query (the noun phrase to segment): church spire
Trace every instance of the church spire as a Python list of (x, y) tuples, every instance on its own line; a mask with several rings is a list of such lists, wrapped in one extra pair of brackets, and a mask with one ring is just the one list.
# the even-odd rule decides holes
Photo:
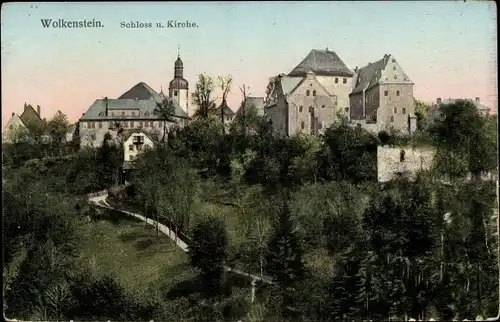
[(178, 45), (178, 58), (180, 58), (180, 45)]

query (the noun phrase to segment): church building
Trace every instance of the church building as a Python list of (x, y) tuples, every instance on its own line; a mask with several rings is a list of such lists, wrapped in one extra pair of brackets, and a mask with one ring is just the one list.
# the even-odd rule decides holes
[[(79, 120), (80, 138), (80, 147), (90, 146), (95, 147), (100, 146), (104, 139), (104, 135), (108, 132), (114, 137), (126, 130), (139, 130), (143, 131), (153, 138), (160, 139), (163, 133), (163, 127), (182, 126), (186, 125), (189, 119), (187, 111), (189, 107), (188, 81), (183, 78), (183, 63), (179, 55), (174, 65), (174, 78), (170, 81), (168, 96), (164, 95), (163, 90), (158, 93), (146, 83), (140, 82), (116, 99), (105, 98), (96, 100)], [(165, 100), (169, 100), (173, 103), (175, 110), (173, 117), (176, 123), (167, 122), (153, 111)]]

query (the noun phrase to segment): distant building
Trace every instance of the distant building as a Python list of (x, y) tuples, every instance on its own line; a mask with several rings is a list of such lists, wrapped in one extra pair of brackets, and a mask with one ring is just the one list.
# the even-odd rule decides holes
[(235, 114), (236, 116), (241, 114), (246, 109), (248, 109), (253, 107), (257, 110), (257, 115), (262, 116), (264, 116), (264, 107), (265, 101), (264, 97), (250, 97), (250, 96), (246, 98), (245, 107), (241, 106), (240, 107)]
[(37, 106), (36, 112), (32, 105), (28, 105), (25, 102), (23, 112), (20, 116), (16, 113), (12, 113), (12, 115), (3, 130), (2, 137), (2, 142), (6, 143), (10, 143), (14, 136), (20, 131), (25, 130), (32, 133), (32, 134), (41, 135), (42, 141), (46, 141), (50, 138), (45, 133), (45, 121), (41, 117), (41, 108), (38, 104)]
[(74, 143), (79, 144), (79, 122), (77, 122), (69, 126), (69, 128), (66, 134), (66, 143)]
[(354, 88), (350, 96), (350, 119), (352, 124), (359, 124), (366, 129), (375, 133), (384, 130), (390, 131), (392, 129), (405, 133), (413, 133), (416, 129), (416, 119), (414, 111), (413, 88), (414, 84), (392, 55), (386, 54), (383, 58), (360, 69), (356, 67), (355, 72)]
[(217, 116), (225, 125), (229, 125), (233, 122), (235, 115), (234, 111), (228, 106), (227, 102), (222, 102), (220, 106), (217, 108), (215, 112)]
[(327, 50), (318, 50), (314, 49), (287, 75), (281, 74), (275, 77), (270, 78), (268, 83), (265, 101), (265, 116), (272, 124), (274, 131), (279, 135), (291, 136), (300, 133), (318, 134), (335, 121), (338, 115), (344, 118), (349, 108), (349, 93), (351, 92), (354, 73), (349, 69), (335, 52)]
[(167, 122), (166, 127), (176, 126), (182, 126), (186, 125), (189, 118), (186, 111), (188, 108), (188, 83), (183, 77), (183, 67), (182, 60), (178, 57), (174, 66), (174, 78), (169, 85), (169, 96), (164, 95), (162, 89), (159, 93), (142, 81), (123, 94), (117, 99), (97, 99), (83, 115), (79, 121), (80, 147), (93, 146), (100, 146), (104, 138), (104, 135), (108, 132), (113, 136), (117, 135), (119, 128), (126, 130), (132, 129), (147, 132), (149, 136), (154, 137), (162, 136), (163, 132), (164, 120), (158, 115), (154, 113), (157, 104), (161, 103), (165, 100), (170, 100), (173, 104), (175, 109), (173, 117), (177, 122), (174, 124)]
[(431, 148), (425, 149), (410, 148), (404, 149), (382, 146), (377, 146), (377, 162), (378, 182), (386, 182), (400, 178), (405, 179), (413, 180), (418, 172), (430, 170), (433, 165), (433, 161), (435, 154), (435, 150)]
[[(427, 112), (428, 121), (433, 122), (436, 120), (441, 119), (443, 116), (439, 110), (440, 105), (454, 104), (458, 100), (450, 98), (446, 99), (437, 98), (436, 103), (432, 104), (429, 108)], [(480, 115), (485, 116), (489, 115), (489, 111), (490, 111), (489, 107), (481, 103), (479, 97), (476, 97), (475, 100), (469, 99), (464, 99), (474, 104), (478, 110)]]

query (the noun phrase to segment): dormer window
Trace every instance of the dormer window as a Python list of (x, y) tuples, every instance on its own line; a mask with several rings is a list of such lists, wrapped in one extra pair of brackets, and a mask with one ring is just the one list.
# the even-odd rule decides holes
[(99, 116), (104, 116), (104, 112), (99, 112)]
[(147, 110), (144, 114), (144, 116), (149, 116), (149, 112)]
[(306, 92), (306, 96), (310, 96), (310, 90), (307, 90)]
[(316, 96), (316, 90), (313, 90), (313, 96)]

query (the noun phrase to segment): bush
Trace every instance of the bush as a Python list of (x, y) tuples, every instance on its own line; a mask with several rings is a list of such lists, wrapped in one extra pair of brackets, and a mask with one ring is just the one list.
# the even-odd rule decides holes
[(221, 310), (224, 318), (230, 321), (234, 321), (237, 320), (246, 314), (249, 310), (249, 303), (245, 298), (241, 297), (237, 297), (229, 300), (225, 303), (224, 303)]

